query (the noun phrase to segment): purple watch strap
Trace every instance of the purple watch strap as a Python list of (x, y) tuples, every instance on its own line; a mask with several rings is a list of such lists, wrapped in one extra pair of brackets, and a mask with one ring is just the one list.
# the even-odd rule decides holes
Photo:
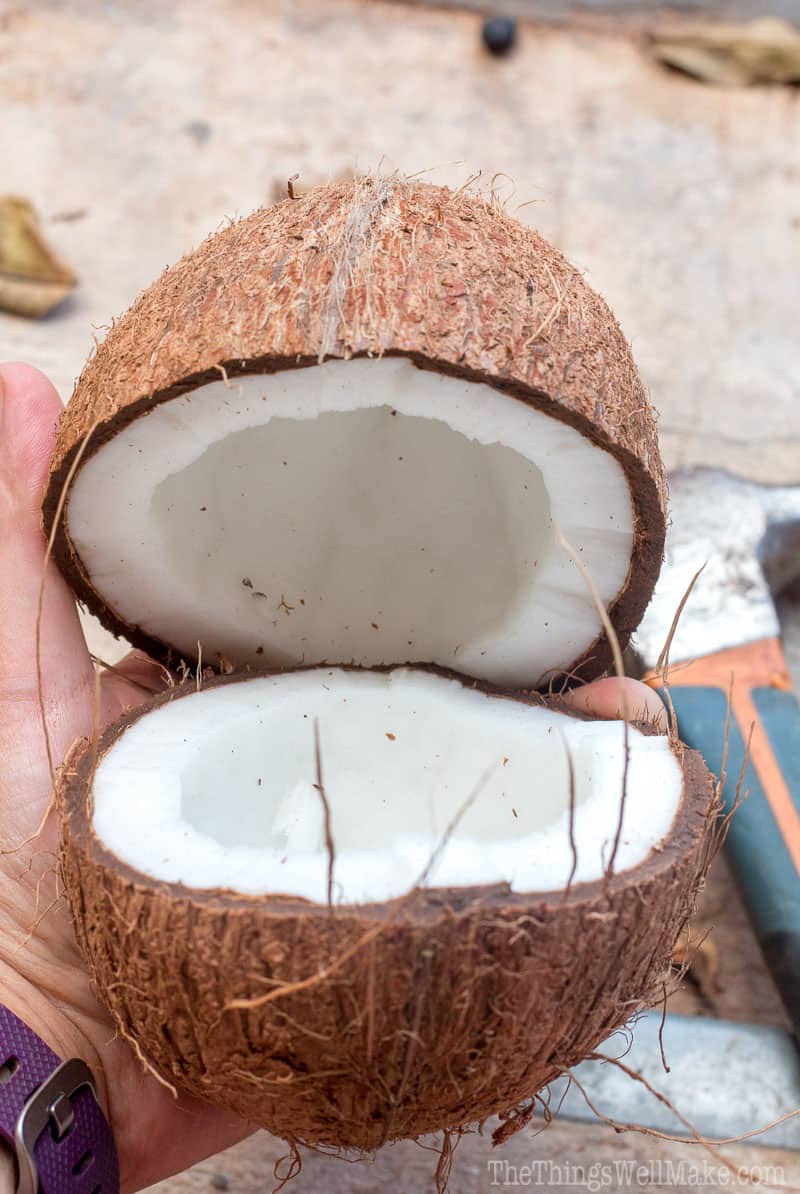
[[(112, 1132), (92, 1090), (84, 1084), (67, 1101), (72, 1113), (70, 1124), (60, 1139), (56, 1139), (56, 1125), (48, 1123), (32, 1147), (40, 1188), (46, 1194), (119, 1194), (119, 1170)], [(62, 1066), (61, 1060), (26, 1024), (6, 1008), (0, 1004), (0, 1138), (17, 1151), (17, 1129), (23, 1110), (33, 1094)]]

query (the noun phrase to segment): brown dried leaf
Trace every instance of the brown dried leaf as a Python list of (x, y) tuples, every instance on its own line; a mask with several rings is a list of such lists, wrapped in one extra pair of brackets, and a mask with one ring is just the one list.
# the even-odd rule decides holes
[(788, 23), (777, 18), (766, 17), (746, 24), (701, 25), (670, 32), (655, 32), (650, 39), (654, 55), (657, 60), (702, 81), (717, 84), (743, 86), (759, 83), (800, 83), (800, 32)]
[(44, 239), (35, 210), (28, 200), (13, 196), (0, 197), (0, 308), (15, 314), (33, 318), (44, 315), (60, 303), (75, 286), (77, 279), (72, 270), (58, 259)]

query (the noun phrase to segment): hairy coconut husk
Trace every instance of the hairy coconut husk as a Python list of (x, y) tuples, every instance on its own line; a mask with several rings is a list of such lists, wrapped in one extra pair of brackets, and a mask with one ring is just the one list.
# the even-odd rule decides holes
[[(552, 246), (482, 197), (394, 177), (367, 177), (320, 188), (255, 213), (216, 234), (164, 274), (113, 327), (82, 375), (60, 426), (44, 508), (45, 528), (50, 532), (73, 459), (91, 428), (92, 432), (85, 459), (130, 422), (159, 403), (218, 378), (312, 365), (332, 357), (406, 355), (422, 367), (483, 381), (569, 424), (617, 457), (628, 479), (634, 511), (634, 543), (627, 582), (610, 607), (611, 622), (623, 647), (650, 598), (660, 564), (665, 532), (665, 485), (652, 410), (623, 335), (606, 304)], [(164, 662), (175, 662), (169, 646), (126, 622), (105, 604), (73, 547), (64, 521), (56, 530), (54, 556), (81, 601), (110, 629)], [(602, 634), (565, 672), (583, 680), (602, 673), (612, 663), (607, 638)]]
[(596, 882), (548, 893), (517, 894), (504, 884), (466, 888), (425, 888), (388, 903), (331, 907), (280, 894), (249, 898), (229, 891), (199, 891), (151, 880), (120, 861), (97, 839), (91, 824), (91, 785), (95, 764), (131, 723), (177, 695), (174, 691), (158, 697), (106, 731), (96, 750), (87, 741), (77, 745), (61, 774), (58, 799), (63, 826), (62, 868), (78, 941), (97, 991), (121, 1029), (162, 1077), (291, 1141), (371, 1151), (388, 1140), (467, 1125), (513, 1109), (588, 1054), (641, 1006), (659, 1001), (675, 944), (689, 916), (716, 842), (714, 789), (701, 756), (673, 743), (684, 777), (681, 802), (668, 837), (639, 866)]

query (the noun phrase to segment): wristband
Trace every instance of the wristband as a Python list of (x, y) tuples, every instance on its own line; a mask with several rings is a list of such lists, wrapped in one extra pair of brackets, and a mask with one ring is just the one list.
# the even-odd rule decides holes
[(0, 1139), (9, 1144), (17, 1159), (17, 1194), (119, 1194), (119, 1170), (112, 1132), (97, 1100), (94, 1080), (88, 1067), (78, 1058), (62, 1062), (37, 1034), (5, 1007), (0, 1004)]

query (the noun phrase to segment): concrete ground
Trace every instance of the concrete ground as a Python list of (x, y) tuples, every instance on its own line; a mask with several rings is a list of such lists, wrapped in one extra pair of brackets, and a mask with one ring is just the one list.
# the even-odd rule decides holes
[(792, 88), (712, 89), (656, 67), (634, 41), (528, 26), (508, 61), (491, 60), (480, 50), (476, 15), (357, 0), (212, 0), (105, 4), (98, 0), (20, 5), (0, 0), (0, 153), (2, 190), (30, 195), (44, 216), (47, 232), (81, 278), (81, 287), (63, 310), (38, 325), (5, 317), (0, 325), (3, 352), (31, 358), (50, 372), (66, 397), (96, 334), (158, 273), (225, 219), (269, 201), (297, 171), (306, 185), (365, 166), (429, 171), (432, 181), (462, 183), (477, 169), (507, 197), (508, 206), (558, 244), (611, 303), (626, 331), (660, 413), (662, 445), (670, 466), (695, 462), (720, 464), (765, 481), (796, 481), (800, 428), (798, 416), (797, 266), (800, 255), (800, 92)]
[[(778, 88), (731, 90), (705, 87), (654, 66), (638, 42), (613, 32), (523, 27), (518, 51), (506, 62), (483, 56), (476, 15), (358, 0), (132, 0), (124, 5), (95, 0), (0, 2), (0, 191), (28, 195), (40, 209), (47, 235), (80, 276), (80, 287), (60, 310), (36, 324), (0, 314), (0, 357), (28, 359), (51, 375), (66, 399), (93, 341), (144, 285), (224, 220), (272, 199), (298, 171), (304, 185), (366, 167), (429, 172), (433, 181), (461, 184), (476, 171), (505, 195), (509, 208), (557, 243), (609, 300), (627, 333), (661, 416), (661, 440), (669, 467), (697, 463), (717, 464), (769, 483), (800, 481), (800, 341), (797, 323), (800, 240), (800, 91)], [(717, 993), (699, 996), (688, 988), (673, 1005), (736, 1018), (780, 1022), (780, 1009), (722, 865), (717, 870), (701, 912), (701, 926), (713, 925), (720, 969)], [(523, 1132), (503, 1155), (525, 1160), (701, 1159), (686, 1146), (558, 1123), (538, 1138)], [(310, 1156), (294, 1191), (431, 1190), (431, 1154), (400, 1145), (362, 1169)], [(233, 1191), (268, 1190), (279, 1145), (264, 1135), (164, 1186), (164, 1194), (228, 1187)], [(456, 1194), (490, 1190), (488, 1141), (473, 1137), (457, 1153), (451, 1189)], [(729, 1150), (748, 1164), (781, 1163), (788, 1184), (800, 1183), (798, 1160), (749, 1148)], [(783, 603), (796, 675), (800, 676), (800, 590)], [(682, 1178), (664, 1178), (666, 1190), (687, 1188)]]

